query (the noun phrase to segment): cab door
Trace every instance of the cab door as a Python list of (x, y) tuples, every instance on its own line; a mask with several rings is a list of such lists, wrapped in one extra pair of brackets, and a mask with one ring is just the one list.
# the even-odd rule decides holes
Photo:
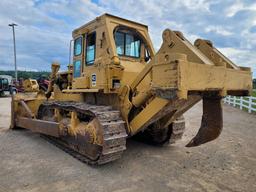
[(84, 34), (84, 36), (77, 37), (74, 42), (74, 46), (73, 73), (73, 78), (74, 78), (72, 87), (75, 88), (81, 89), (94, 88), (98, 88), (97, 85), (99, 75), (97, 73), (98, 68), (94, 66), (96, 55), (96, 33), (95, 31), (93, 32)]

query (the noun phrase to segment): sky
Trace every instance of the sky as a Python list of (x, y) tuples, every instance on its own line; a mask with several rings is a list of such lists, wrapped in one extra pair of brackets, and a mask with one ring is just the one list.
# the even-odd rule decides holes
[(108, 13), (143, 23), (149, 26), (149, 32), (157, 52), (162, 42), (162, 33), (164, 29), (168, 28), (181, 31), (192, 43), (198, 38), (208, 39), (212, 41), (217, 48), (239, 66), (247, 66), (252, 68), (254, 77), (256, 77), (256, 0), (250, 0), (166, 0), (164, 1), (148, 0), (83, 0), (2, 0), (0, 2), (0, 70), (7, 70), (14, 69), (13, 58), (13, 48), (12, 31), (8, 24), (13, 22), (19, 25), (15, 29), (16, 34), (17, 54), (17, 64), (19, 70), (26, 70), (39, 71), (50, 70), (50, 66), (53, 60), (60, 62), (62, 70), (65, 70), (69, 59), (69, 43), (71, 39), (72, 30), (84, 24), (98, 16), (104, 13)]

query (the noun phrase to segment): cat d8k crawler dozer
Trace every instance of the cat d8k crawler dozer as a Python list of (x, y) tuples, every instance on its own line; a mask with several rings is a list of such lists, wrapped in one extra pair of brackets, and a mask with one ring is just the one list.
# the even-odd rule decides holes
[(155, 54), (148, 32), (147, 26), (111, 15), (105, 14), (73, 31), (74, 46), (73, 66), (66, 72), (57, 73), (60, 66), (57, 62), (52, 64), (52, 72), (49, 86), (47, 92), (28, 92), (16, 94), (12, 101), (12, 121), (11, 128), (20, 127), (39, 133), (53, 143), (81, 160), (91, 164), (103, 164), (118, 159), (126, 148), (126, 138), (136, 135), (140, 138), (156, 144), (172, 143), (181, 138), (185, 126), (183, 114), (202, 99), (203, 111), (201, 126), (197, 134), (187, 145), (188, 147), (197, 146), (215, 139), (220, 135), (223, 123), (221, 101), (226, 95), (245, 96), (250, 94), (252, 87), (252, 78), (250, 68), (237, 66), (217, 50), (210, 41), (198, 39), (193, 46), (180, 32), (167, 29), (162, 33), (163, 41), (159, 51)]

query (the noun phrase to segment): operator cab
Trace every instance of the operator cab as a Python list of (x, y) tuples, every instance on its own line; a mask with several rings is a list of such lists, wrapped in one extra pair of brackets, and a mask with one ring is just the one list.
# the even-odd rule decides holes
[(148, 32), (147, 26), (136, 22), (130, 21), (114, 16), (107, 14), (103, 15), (73, 31), (72, 35), (74, 40), (73, 55), (73, 68), (72, 89), (94, 89), (90, 92), (96, 91), (113, 92), (117, 91), (121, 84), (126, 84), (133, 80), (137, 75), (144, 68), (146, 63), (150, 61), (151, 57), (155, 54)]

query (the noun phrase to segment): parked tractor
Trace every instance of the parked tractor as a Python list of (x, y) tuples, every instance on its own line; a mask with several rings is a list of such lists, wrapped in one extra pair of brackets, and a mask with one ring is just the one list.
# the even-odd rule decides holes
[(14, 94), (18, 93), (17, 92), (17, 91), (15, 87), (12, 83), (12, 77), (7, 75), (0, 75), (0, 96), (6, 96)]

